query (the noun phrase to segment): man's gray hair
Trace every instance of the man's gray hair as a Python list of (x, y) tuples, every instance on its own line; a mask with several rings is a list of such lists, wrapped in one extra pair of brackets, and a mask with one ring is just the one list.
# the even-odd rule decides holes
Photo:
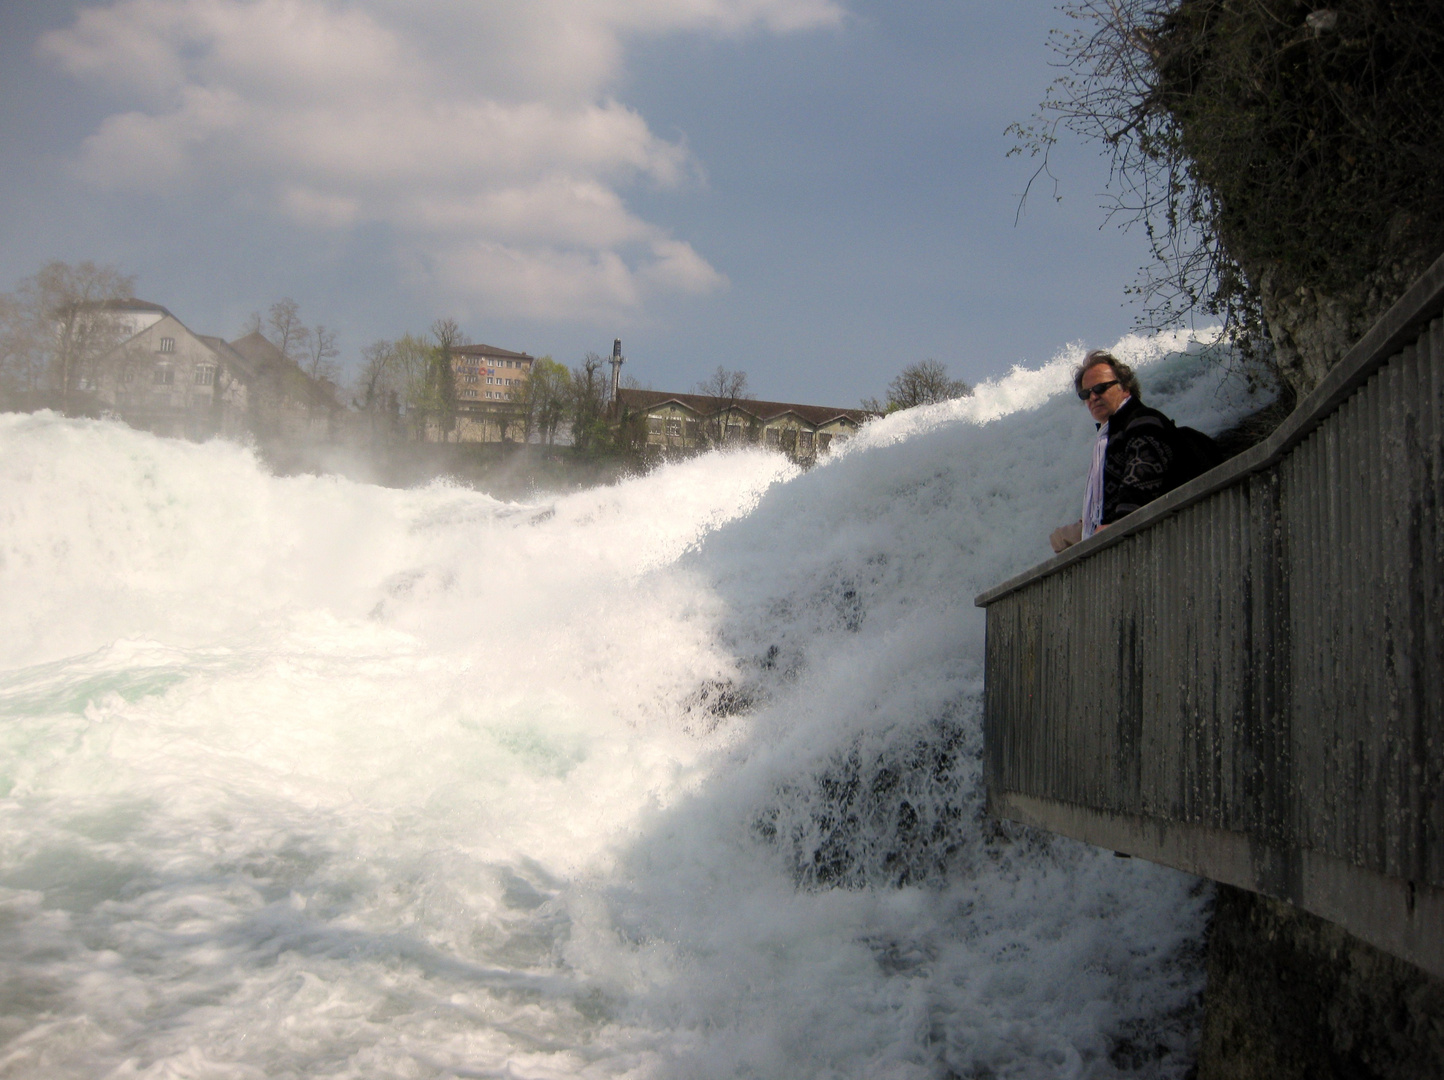
[(1118, 382), (1128, 394), (1142, 404), (1141, 386), (1135, 373), (1130, 366), (1120, 361), (1106, 350), (1096, 349), (1087, 353), (1082, 362), (1074, 369), (1073, 378), (1075, 390), (1081, 391), (1081, 381), (1084, 373), (1092, 367), (1104, 364), (1109, 366)]

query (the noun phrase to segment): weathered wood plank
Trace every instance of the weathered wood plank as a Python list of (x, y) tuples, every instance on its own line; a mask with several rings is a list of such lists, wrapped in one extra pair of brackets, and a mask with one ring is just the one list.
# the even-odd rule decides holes
[(993, 811), (1290, 900), (1438, 974), (1444, 974), (1444, 264), (1442, 258), (1268, 441), (1084, 543), (977, 598), (988, 609), (985, 771)]

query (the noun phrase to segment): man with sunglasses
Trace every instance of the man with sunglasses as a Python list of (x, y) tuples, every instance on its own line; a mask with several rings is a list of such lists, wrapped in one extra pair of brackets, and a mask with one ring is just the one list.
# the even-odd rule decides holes
[(1085, 492), (1083, 515), (1077, 523), (1055, 529), (1049, 538), (1053, 551), (1060, 552), (1186, 481), (1176, 427), (1165, 415), (1142, 404), (1140, 383), (1131, 368), (1102, 349), (1089, 352), (1074, 372), (1075, 389), (1099, 428)]

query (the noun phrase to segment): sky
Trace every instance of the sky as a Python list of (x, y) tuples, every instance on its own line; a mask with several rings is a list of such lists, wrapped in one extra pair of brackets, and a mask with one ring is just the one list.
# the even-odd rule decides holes
[(1008, 124), (1029, 119), (1057, 71), (1047, 36), (1068, 21), (1052, 4), (1024, 0), (511, 0), (112, 0), (0, 3), (0, 292), (53, 260), (110, 262), (137, 276), (137, 295), (165, 305), (195, 332), (237, 337), (249, 313), (294, 297), (304, 320), (338, 330), (343, 362), (355, 363), (364, 345), (454, 317), (471, 340), (575, 363), (621, 336), (629, 375), (652, 389), (690, 390), (718, 366), (747, 371), (751, 392), (765, 399), (848, 406), (884, 390), (903, 365), (934, 358), (970, 382), (1047, 360), (1064, 344), (1109, 345), (1132, 328), (1136, 312), (1124, 294), (1148, 256), (1144, 236), (1105, 224), (1101, 203), (1109, 172), (1099, 147), (1063, 142), (1052, 162), (1059, 183), (1039, 185), (1018, 214), (1035, 162), (1009, 154)]

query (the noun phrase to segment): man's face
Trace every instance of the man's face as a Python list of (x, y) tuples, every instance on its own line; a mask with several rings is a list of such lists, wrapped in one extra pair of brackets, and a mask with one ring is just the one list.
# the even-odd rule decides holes
[(1086, 401), (1089, 411), (1095, 422), (1100, 424), (1107, 420), (1121, 406), (1127, 395), (1123, 387), (1116, 380), (1116, 375), (1107, 363), (1092, 366), (1084, 372), (1080, 384), (1080, 391), (1087, 391), (1096, 386), (1111, 383), (1101, 394), (1090, 393)]

